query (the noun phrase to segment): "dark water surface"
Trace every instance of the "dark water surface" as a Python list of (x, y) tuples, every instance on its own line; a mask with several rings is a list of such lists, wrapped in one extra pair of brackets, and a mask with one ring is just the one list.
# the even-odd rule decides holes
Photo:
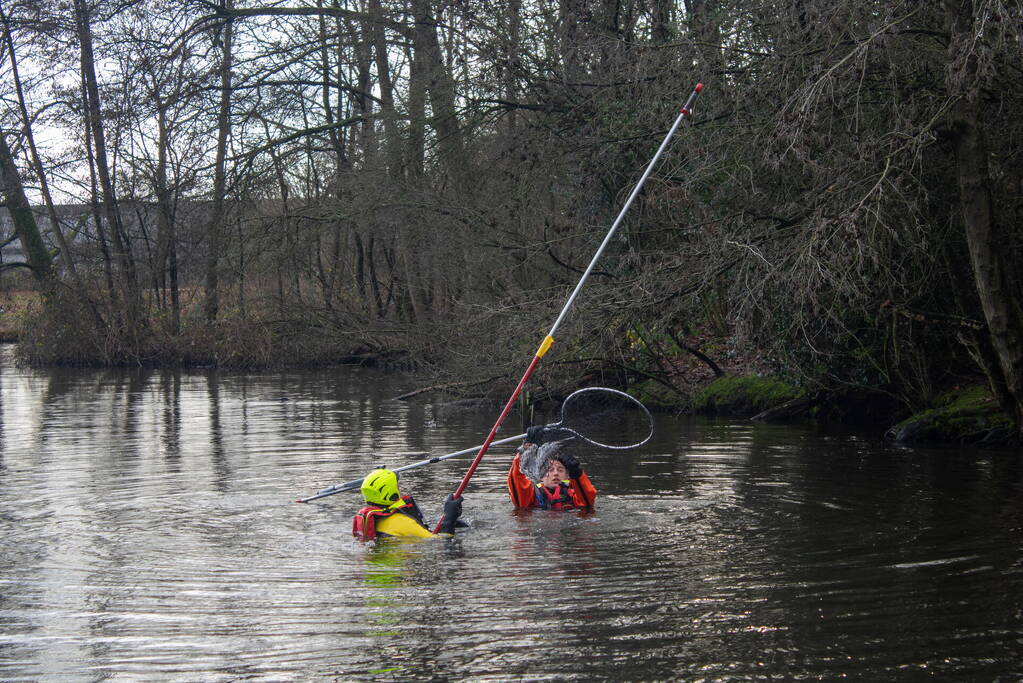
[[(331, 484), (356, 478), (380, 463), (396, 466), (478, 444), (497, 412), (464, 412), (388, 399), (412, 388), (408, 379), (359, 369), (267, 374), (140, 371), (31, 371), (14, 368), (4, 356), (0, 383), (0, 681), (331, 681), (336, 680), (615, 681), (871, 680), (1012, 681), (1023, 679), (1023, 473), (1018, 452), (902, 450), (851, 434), (820, 433), (800, 428), (659, 417), (655, 440), (637, 452), (594, 453), (585, 464), (600, 492), (596, 513), (513, 513), (503, 488), (510, 449), (499, 448), (486, 457), (468, 488), (464, 515), (473, 527), (452, 540), (357, 544), (349, 534), (358, 494), (343, 493), (306, 506), (291, 501)], [(468, 456), (407, 473), (402, 480), (432, 519), (464, 472)]]

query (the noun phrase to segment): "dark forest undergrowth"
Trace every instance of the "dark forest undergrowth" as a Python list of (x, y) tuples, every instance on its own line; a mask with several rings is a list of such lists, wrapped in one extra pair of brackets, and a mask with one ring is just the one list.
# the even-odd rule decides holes
[[(17, 360), (31, 366), (219, 368), (252, 371), (356, 365), (407, 373), (416, 378), (418, 388), (396, 400), (490, 401), (497, 405), (506, 399), (532, 357), (539, 334), (511, 317), (463, 326), (454, 321), (429, 326), (369, 325), (353, 316), (344, 326), (337, 316), (316, 316), (293, 309), (290, 316), (268, 309), (264, 315), (226, 315), (214, 325), (202, 324), (196, 312), (185, 316), (181, 332), (169, 335), (158, 318), (119, 336), (90, 323), (90, 313), (67, 301), (46, 308), (36, 292), (20, 290), (0, 293), (0, 340), (18, 343)], [(716, 334), (708, 329), (684, 336), (644, 333), (638, 325), (620, 325), (616, 334), (586, 332), (586, 321), (576, 325), (573, 337), (556, 344), (526, 389), (527, 402), (557, 401), (581, 386), (603, 385), (627, 390), (654, 411), (775, 422), (814, 422), (869, 427), (885, 438), (904, 443), (1016, 445), (1012, 422), (978, 376), (947, 386), (931, 405), (916, 409), (882, 387), (829, 382), (825, 376), (808, 377), (783, 366), (770, 350), (760, 349), (731, 334)]]

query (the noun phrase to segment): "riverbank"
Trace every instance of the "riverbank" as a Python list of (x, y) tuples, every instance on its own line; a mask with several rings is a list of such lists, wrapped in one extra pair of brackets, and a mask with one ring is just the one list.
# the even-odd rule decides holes
[[(817, 421), (879, 426), (887, 440), (902, 444), (945, 444), (1007, 446), (1018, 445), (1019, 440), (1012, 423), (988, 388), (979, 384), (956, 387), (939, 397), (933, 407), (913, 413), (889, 397), (877, 392), (847, 390), (843, 392), (816, 391), (806, 392), (775, 377), (725, 376), (710, 382), (699, 391), (691, 409), (696, 414), (737, 417), (766, 422)], [(648, 395), (647, 401), (656, 400)]]
[(0, 341), (18, 344), (17, 359), (27, 365), (40, 367), (166, 367), (250, 370), (327, 367), (342, 365), (358, 365), (404, 370), (414, 368), (415, 350), (408, 347), (409, 331), (393, 324), (379, 325), (353, 320), (347, 325), (322, 319), (313, 311), (275, 308), (264, 301), (250, 301), (247, 310), (225, 308), (215, 323), (204, 322), (198, 302), (191, 297), (176, 326), (164, 315), (141, 313), (144, 322), (132, 324), (117, 319), (110, 306), (90, 306), (86, 300), (57, 292), (58, 303), (44, 308), (39, 293), (27, 290), (0, 291)]
[[(522, 370), (513, 349), (531, 342), (511, 339), (505, 331), (492, 335), (507, 341), (485, 360), (492, 371), (481, 380), (479, 363), (460, 364), (443, 350), (465, 346), (457, 335), (429, 329), (371, 325), (353, 320), (350, 327), (319, 324), (307, 314), (227, 316), (212, 325), (199, 323), (193, 310), (176, 334), (167, 333), (159, 321), (152, 321), (126, 345), (90, 334), (85, 311), (57, 307), (57, 317), (40, 311), (38, 294), (30, 291), (0, 291), (0, 342), (19, 342), (18, 360), (34, 366), (98, 366), (211, 367), (240, 370), (308, 368), (355, 365), (412, 373), (422, 379), (421, 387), (403, 399), (419, 395), (440, 395), (457, 399), (496, 399), (505, 395)], [(583, 384), (606, 384), (624, 388), (650, 408), (666, 412), (731, 417), (766, 422), (813, 421), (876, 426), (887, 440), (905, 444), (977, 444), (1010, 445), (1018, 441), (1011, 421), (985, 386), (974, 383), (952, 388), (927, 408), (914, 414), (886, 393), (861, 389), (837, 391), (808, 390), (784, 381), (761, 356), (729, 337), (698, 339), (703, 348), (714, 349), (717, 361), (690, 347), (670, 354), (641, 336), (630, 339), (631, 358), (553, 359), (541, 372), (546, 394), (556, 399)]]
[(23, 290), (1, 290), (0, 295), (0, 343), (15, 343), (21, 338), (28, 316), (36, 310), (40, 299), (36, 292)]

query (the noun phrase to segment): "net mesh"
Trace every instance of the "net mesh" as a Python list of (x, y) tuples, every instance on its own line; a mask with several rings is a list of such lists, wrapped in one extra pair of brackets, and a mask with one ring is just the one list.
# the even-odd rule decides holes
[(547, 441), (578, 437), (592, 444), (610, 448), (631, 448), (643, 444), (652, 435), (652, 418), (646, 408), (637, 400), (622, 392), (608, 388), (594, 387), (578, 391), (570, 395), (563, 403), (559, 422), (546, 426), (543, 437)]

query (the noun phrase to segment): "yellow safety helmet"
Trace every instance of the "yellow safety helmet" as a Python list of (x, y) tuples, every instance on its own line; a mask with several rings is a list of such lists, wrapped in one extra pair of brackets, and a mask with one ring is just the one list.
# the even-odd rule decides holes
[(378, 469), (369, 473), (364, 480), (360, 489), (367, 503), (390, 508), (402, 503), (398, 487), (397, 475), (393, 471), (386, 469)]

